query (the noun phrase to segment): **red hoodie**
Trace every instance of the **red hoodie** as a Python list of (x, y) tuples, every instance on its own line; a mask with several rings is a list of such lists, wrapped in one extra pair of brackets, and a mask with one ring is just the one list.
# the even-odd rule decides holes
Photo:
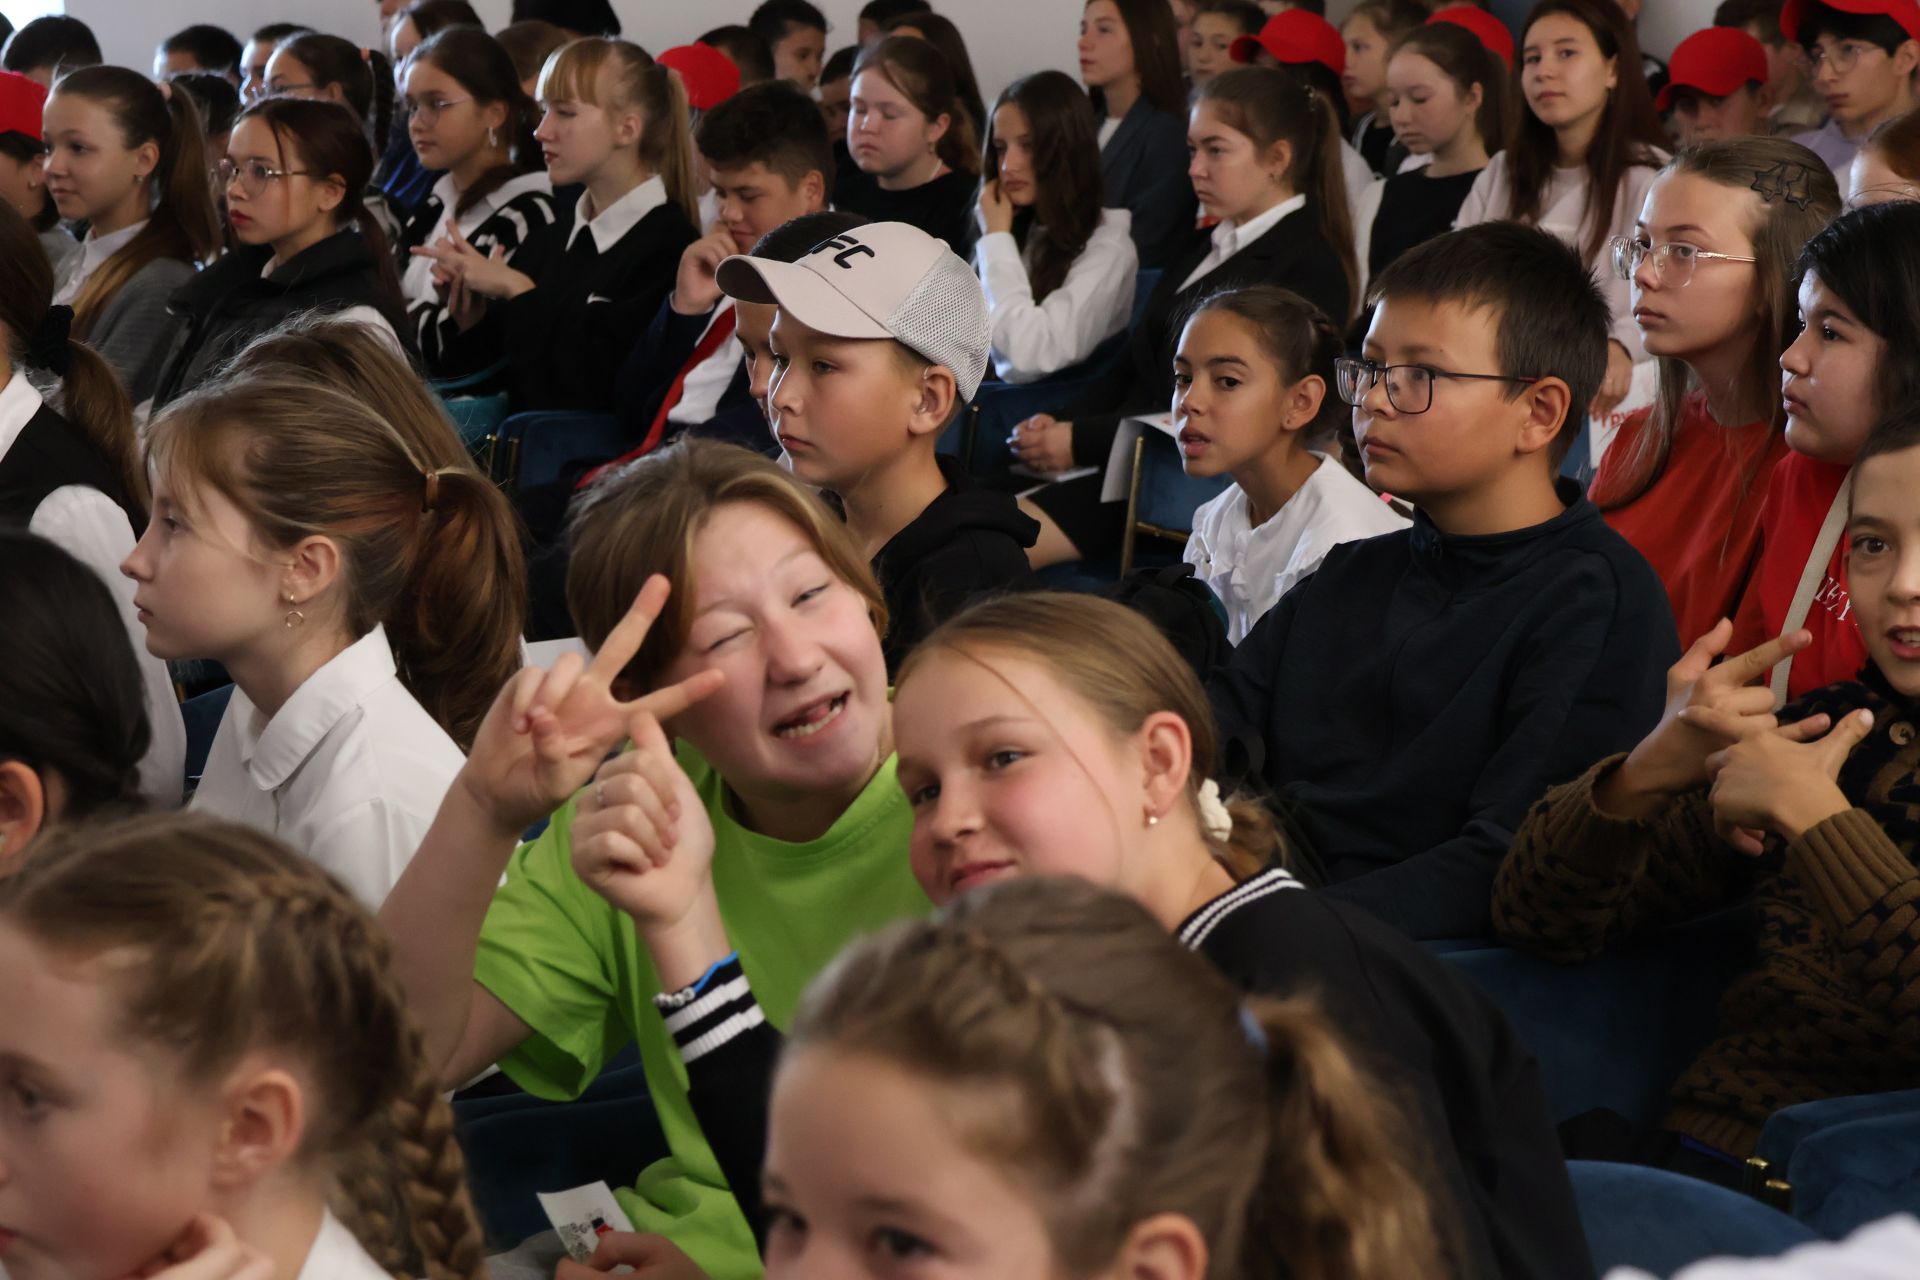
[(1592, 499), (1603, 507), (1605, 520), (1648, 560), (1667, 589), (1683, 650), (1722, 618), (1734, 616), (1746, 592), (1760, 547), (1760, 512), (1775, 464), (1789, 452), (1780, 433), (1761, 421), (1734, 428), (1723, 427), (1708, 416), (1703, 395), (1687, 397), (1664, 470), (1646, 491), (1625, 506), (1605, 509), (1609, 491), (1616, 487), (1652, 412), (1644, 409), (1628, 417), (1601, 461), (1591, 488)]
[[(1738, 615), (1729, 652), (1738, 654), (1780, 633), (1785, 627), (1787, 613), (1821, 526), (1849, 468), (1791, 452), (1774, 470), (1760, 516), (1762, 547), (1754, 578)], [(1844, 536), (1834, 549), (1803, 625), (1813, 633), (1813, 645), (1795, 657), (1789, 675), (1787, 696), (1790, 701), (1829, 684), (1855, 679), (1867, 661), (1867, 651), (1852, 614), (1844, 570), (1846, 543)]]

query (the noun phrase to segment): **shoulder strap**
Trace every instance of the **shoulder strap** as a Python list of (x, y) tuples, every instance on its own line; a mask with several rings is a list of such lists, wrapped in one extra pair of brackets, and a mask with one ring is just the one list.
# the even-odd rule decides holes
[[(1850, 468), (1837, 490), (1804, 566), (1782, 628), (1782, 634), (1799, 629), (1803, 625), (1844, 528), (1854, 474)], [(1785, 705), (1793, 655), (1788, 655), (1773, 667), (1769, 682), (1777, 708)]]

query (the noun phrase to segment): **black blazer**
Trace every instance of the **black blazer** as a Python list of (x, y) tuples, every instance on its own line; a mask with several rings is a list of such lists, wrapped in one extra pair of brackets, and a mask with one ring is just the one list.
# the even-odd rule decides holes
[(1186, 116), (1160, 111), (1143, 98), (1134, 102), (1101, 152), (1104, 202), (1107, 207), (1127, 209), (1131, 216), (1131, 233), (1142, 269), (1164, 266), (1192, 232), (1196, 220), (1197, 204), (1187, 172), (1190, 163), (1186, 148)]
[(1190, 306), (1215, 291), (1254, 284), (1271, 284), (1288, 288), (1319, 307), (1342, 329), (1346, 325), (1353, 292), (1337, 254), (1321, 233), (1312, 205), (1285, 215), (1263, 235), (1185, 289), (1181, 285), (1212, 249), (1211, 231), (1191, 232), (1184, 247), (1168, 261), (1131, 336), (1131, 358), (1126, 377), (1112, 380), (1063, 415), (1072, 420), (1074, 464), (1100, 466), (1106, 462), (1118, 423), (1123, 417), (1168, 411), (1171, 402), (1172, 356)]

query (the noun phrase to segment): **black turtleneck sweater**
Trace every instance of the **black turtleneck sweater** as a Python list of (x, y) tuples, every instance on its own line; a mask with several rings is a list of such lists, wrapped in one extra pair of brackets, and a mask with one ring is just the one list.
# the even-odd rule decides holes
[(1572, 779), (1610, 753), (1628, 749), (1656, 722), (1664, 701), (1664, 672), (1678, 657), (1667, 595), (1652, 569), (1570, 482), (1562, 482), (1563, 513), (1541, 525), (1483, 537), (1445, 534), (1420, 513), (1409, 530), (1337, 546), (1314, 575), (1286, 595), (1256, 626), (1209, 687), (1232, 772), (1255, 775), (1283, 802), (1312, 846), (1332, 895), (1355, 902), (1417, 939), (1488, 936), (1493, 879), (1522, 820), (1550, 785)]

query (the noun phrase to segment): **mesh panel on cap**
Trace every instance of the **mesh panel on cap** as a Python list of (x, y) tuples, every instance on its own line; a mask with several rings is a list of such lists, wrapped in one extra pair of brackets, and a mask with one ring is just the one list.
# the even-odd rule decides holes
[(991, 336), (989, 316), (983, 290), (971, 269), (951, 251), (941, 253), (911, 292), (884, 322), (897, 339), (931, 362), (952, 370), (963, 402), (973, 399), (984, 373)]

